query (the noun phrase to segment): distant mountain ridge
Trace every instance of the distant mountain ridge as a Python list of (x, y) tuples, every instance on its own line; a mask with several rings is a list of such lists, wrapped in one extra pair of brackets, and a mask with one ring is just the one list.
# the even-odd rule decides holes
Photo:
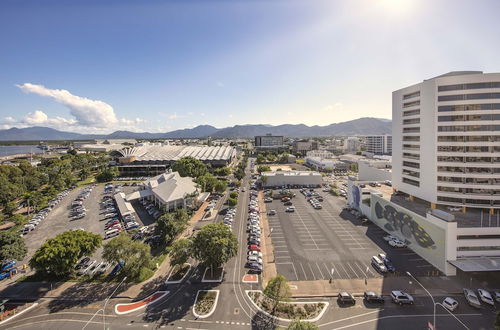
[(0, 141), (66, 140), (111, 139), (152, 139), (175, 138), (205, 138), (209, 136), (216, 138), (251, 138), (257, 135), (264, 135), (268, 134), (302, 138), (307, 137), (345, 136), (360, 135), (368, 135), (391, 134), (392, 121), (388, 119), (382, 119), (376, 118), (365, 117), (345, 122), (331, 124), (326, 126), (309, 126), (302, 124), (286, 124), (274, 126), (261, 124), (239, 125), (219, 129), (209, 125), (200, 125), (193, 128), (176, 130), (164, 133), (152, 133), (144, 132), (140, 133), (127, 131), (117, 131), (107, 135), (89, 134), (83, 134), (71, 132), (60, 131), (50, 128), (37, 126), (25, 128), (12, 128), (4, 130), (0, 130)]

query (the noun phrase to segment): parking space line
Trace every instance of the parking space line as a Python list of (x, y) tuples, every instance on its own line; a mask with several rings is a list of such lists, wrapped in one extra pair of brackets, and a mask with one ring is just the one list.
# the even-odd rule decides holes
[(326, 278), (322, 275), (324, 274), (322, 273), (320, 268), (317, 262), (315, 263), (320, 273), (323, 280)]
[(299, 263), (299, 265), (300, 265), (304, 275), (304, 276), (307, 281), (307, 276), (303, 267), (302, 263)]
[(358, 278), (358, 274), (356, 272), (350, 264), (350, 263), (347, 262), (347, 264), (349, 267), (354, 273), (356, 277), (357, 278)]
[(296, 269), (293, 262), (292, 263), (292, 267), (294, 271), (296, 278), (297, 282), (299, 280)]
[(281, 265), (292, 264), (293, 266), (293, 263), (291, 262), (277, 262), (274, 264), (279, 265), (277, 264)]
[(312, 274), (313, 278), (313, 280), (316, 280), (316, 277), (314, 271), (313, 271), (311, 266), (310, 263), (307, 263), (308, 266)]
[(325, 263), (323, 263), (324, 266), (327, 271), (328, 277), (332, 277), (331, 270), (330, 268), (329, 270)]
[(359, 265), (357, 262), (354, 262), (354, 264), (358, 267), (360, 271), (364, 274), (365, 278), (369, 277), (368, 276)]

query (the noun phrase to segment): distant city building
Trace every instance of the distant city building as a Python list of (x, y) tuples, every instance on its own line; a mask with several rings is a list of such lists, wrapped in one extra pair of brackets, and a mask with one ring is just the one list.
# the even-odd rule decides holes
[(284, 145), (284, 137), (282, 136), (274, 136), (270, 134), (266, 134), (268, 135), (260, 136), (255, 136), (255, 149), (258, 151), (279, 151), (289, 149), (287, 148), (289, 147)]
[(391, 181), (392, 177), (392, 166), (391, 161), (378, 159), (362, 159), (358, 161), (358, 180), (363, 181), (378, 181), (382, 182), (387, 181)]
[(236, 158), (236, 149), (231, 146), (197, 146), (175, 145), (166, 145), (158, 143), (159, 144), (144, 144), (138, 147), (126, 148), (118, 151), (119, 161), (118, 167), (120, 171), (120, 176), (146, 176), (157, 175), (165, 172), (170, 165), (177, 160), (186, 157), (192, 157), (201, 161), (213, 167), (220, 167), (229, 165)]
[(322, 176), (320, 173), (313, 171), (272, 171), (268, 172), (263, 172), (262, 176), (267, 178), (263, 180), (263, 186), (266, 187), (308, 187), (317, 187), (321, 185), (322, 181)]
[(366, 144), (366, 152), (370, 153), (374, 155), (392, 155), (392, 135), (385, 134), (387, 135), (377, 135), (365, 136)]
[(357, 137), (348, 137), (344, 142), (345, 151), (349, 153), (355, 153), (359, 151), (360, 151), (360, 139)]
[(294, 140), (292, 146), (292, 151), (295, 153), (300, 153), (305, 154), (309, 151), (318, 149), (318, 142), (313, 140)]
[(338, 159), (317, 157), (307, 156), (305, 159), (306, 164), (318, 170), (322, 170), (331, 171), (338, 173), (345, 172), (349, 170), (349, 164)]

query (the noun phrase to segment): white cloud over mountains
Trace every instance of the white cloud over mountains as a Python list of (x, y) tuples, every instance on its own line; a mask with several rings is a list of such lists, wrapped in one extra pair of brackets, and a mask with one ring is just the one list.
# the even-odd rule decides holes
[(37, 85), (29, 83), (27, 83), (16, 86), (26, 93), (31, 93), (51, 98), (69, 108), (71, 113), (75, 118), (78, 124), (83, 126), (106, 127), (116, 124), (118, 121), (112, 106), (104, 102), (97, 100), (93, 100), (71, 94), (69, 91), (60, 89), (51, 89), (47, 88), (42, 85)]
[(64, 89), (49, 89), (42, 85), (38, 85), (29, 83), (15, 85), (24, 92), (50, 98), (63, 105), (69, 109), (73, 118), (68, 119), (59, 116), (51, 118), (42, 110), (33, 111), (18, 119), (9, 116), (0, 120), (0, 128), (5, 129), (13, 127), (45, 126), (61, 130), (68, 130), (85, 133), (104, 133), (116, 130), (145, 131), (139, 127), (145, 125), (146, 121), (140, 118), (130, 119), (117, 117), (112, 106), (100, 100), (93, 100), (88, 98), (75, 95)]

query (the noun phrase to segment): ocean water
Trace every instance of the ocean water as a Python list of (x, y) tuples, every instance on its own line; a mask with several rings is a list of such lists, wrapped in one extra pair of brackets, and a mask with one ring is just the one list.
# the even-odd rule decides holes
[(43, 150), (39, 149), (36, 145), (13, 145), (1, 146), (0, 144), (0, 157), (18, 154), (22, 154), (31, 153), (38, 154), (43, 153)]

